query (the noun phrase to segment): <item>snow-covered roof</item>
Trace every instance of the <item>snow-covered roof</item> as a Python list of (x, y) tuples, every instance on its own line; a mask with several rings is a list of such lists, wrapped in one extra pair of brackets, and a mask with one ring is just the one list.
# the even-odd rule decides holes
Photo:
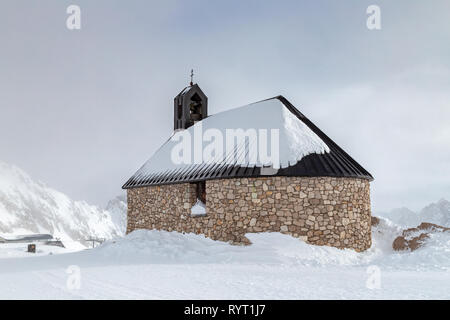
[[(130, 188), (140, 186), (204, 180), (218, 178), (270, 175), (309, 176), (348, 176), (372, 179), (372, 176), (349, 156), (283, 97), (279, 96), (274, 98), (258, 102), (216, 114), (202, 120), (185, 130), (175, 132), (137, 172), (129, 179), (123, 188)], [(223, 141), (223, 153), (218, 155), (212, 153), (211, 158), (199, 156), (198, 150), (203, 150), (213, 141), (212, 137), (208, 142), (203, 141), (200, 148), (193, 142), (188, 150), (191, 161), (182, 163), (174, 161), (173, 154), (180, 142), (187, 136), (194, 137), (210, 132), (217, 133), (226, 138), (228, 130), (240, 130), (248, 133), (250, 129), (258, 133), (265, 129), (267, 134), (268, 150), (266, 154), (270, 155), (271, 130), (276, 129), (279, 137), (279, 157), (260, 157), (260, 135), (256, 138), (250, 135), (245, 139), (236, 139), (232, 148), (227, 148), (227, 141)], [(258, 150), (257, 154), (253, 153)]]

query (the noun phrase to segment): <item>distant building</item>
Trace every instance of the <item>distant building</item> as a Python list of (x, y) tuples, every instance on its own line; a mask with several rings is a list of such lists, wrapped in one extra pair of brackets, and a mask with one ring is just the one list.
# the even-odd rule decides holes
[[(237, 244), (248, 244), (245, 233), (264, 232), (280, 232), (300, 238), (311, 244), (348, 248), (362, 251), (371, 247), (371, 216), (369, 182), (374, 179), (368, 172), (301, 113), (286, 98), (280, 96), (217, 114), (208, 117), (208, 99), (198, 85), (192, 84), (184, 89), (174, 98), (174, 134), (122, 187), (127, 190), (128, 213), (127, 232), (142, 228), (203, 234), (208, 237)], [(226, 135), (226, 129), (277, 129), (279, 133), (279, 163), (265, 163), (258, 157), (257, 161), (250, 161), (252, 149), (261, 139), (248, 138), (237, 142), (220, 157), (189, 163), (174, 164), (172, 152), (181, 134), (195, 135), (200, 129), (204, 132), (213, 129)], [(244, 161), (227, 161), (236, 158), (241, 154)]]
[(27, 235), (20, 235), (12, 236), (14, 237), (8, 239), (0, 237), (0, 243), (23, 243), (36, 242), (34, 241), (41, 242), (45, 242), (53, 240), (53, 236), (49, 234), (29, 234)]

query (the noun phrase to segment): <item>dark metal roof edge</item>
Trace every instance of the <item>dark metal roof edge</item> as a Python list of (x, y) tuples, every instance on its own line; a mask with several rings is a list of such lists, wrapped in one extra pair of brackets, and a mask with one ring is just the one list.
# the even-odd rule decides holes
[[(178, 97), (186, 94), (194, 88), (199, 90), (202, 94), (206, 96), (200, 87), (196, 82), (195, 84), (184, 87), (174, 98), (175, 100)], [(189, 90), (185, 90), (188, 89), (189, 87)]]
[(270, 175), (252, 174), (254, 175), (234, 176), (218, 176), (209, 178), (197, 179), (193, 179), (174, 181), (168, 182), (152, 183), (133, 186), (127, 187), (121, 187), (125, 190), (138, 188), (155, 186), (168, 185), (188, 183), (193, 183), (205, 181), (210, 180), (231, 179), (254, 178), (260, 178), (281, 177), (291, 177), (296, 178), (294, 177), (307, 178), (335, 178), (339, 179), (340, 178), (344, 179), (349, 178), (354, 179), (358, 179), (371, 181), (369, 178), (356, 175), (341, 176), (333, 175), (294, 175), (296, 176), (291, 175), (281, 174)]
[(337, 144), (322, 131), (311, 121), (305, 116), (293, 105), (283, 96), (279, 95), (271, 99), (277, 99), (281, 102), (295, 115), (301, 120), (315, 133), (332, 149), (337, 149), (337, 151), (341, 153), (350, 160), (351, 160), (352, 164), (356, 166), (363, 174), (363, 175), (367, 175), (371, 182), (374, 180), (373, 176), (365, 169), (355, 160)]

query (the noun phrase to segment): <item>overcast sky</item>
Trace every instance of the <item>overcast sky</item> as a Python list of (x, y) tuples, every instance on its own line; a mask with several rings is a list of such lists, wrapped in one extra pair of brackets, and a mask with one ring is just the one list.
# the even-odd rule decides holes
[[(373, 210), (378, 211), (404, 206), (415, 210), (441, 198), (450, 198), (450, 1), (364, 1), (360, 0), (330, 1), (180, 1), (2, 0), (0, 8), (0, 160), (19, 166), (35, 178), (75, 199), (101, 205), (122, 192), (121, 186), (153, 153), (169, 136), (173, 129), (173, 97), (189, 82), (189, 70), (194, 67), (196, 80), (208, 97), (210, 114), (282, 94), (372, 174), (376, 179), (371, 185)], [(81, 30), (68, 30), (66, 9), (71, 3), (81, 7)], [(368, 30), (366, 9), (371, 3), (381, 7), (381, 30)]]

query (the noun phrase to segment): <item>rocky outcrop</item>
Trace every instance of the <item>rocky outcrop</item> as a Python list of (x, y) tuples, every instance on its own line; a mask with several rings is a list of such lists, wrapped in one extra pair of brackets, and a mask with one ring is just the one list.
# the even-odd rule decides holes
[(380, 221), (381, 220), (377, 217), (373, 216), (371, 218), (371, 226), (374, 227), (379, 225)]
[(394, 250), (398, 251), (409, 250), (413, 251), (423, 246), (428, 238), (430, 233), (437, 232), (445, 232), (450, 231), (450, 228), (444, 227), (436, 224), (424, 222), (415, 228), (410, 228), (403, 231), (401, 236), (398, 236), (394, 241), (392, 246)]

